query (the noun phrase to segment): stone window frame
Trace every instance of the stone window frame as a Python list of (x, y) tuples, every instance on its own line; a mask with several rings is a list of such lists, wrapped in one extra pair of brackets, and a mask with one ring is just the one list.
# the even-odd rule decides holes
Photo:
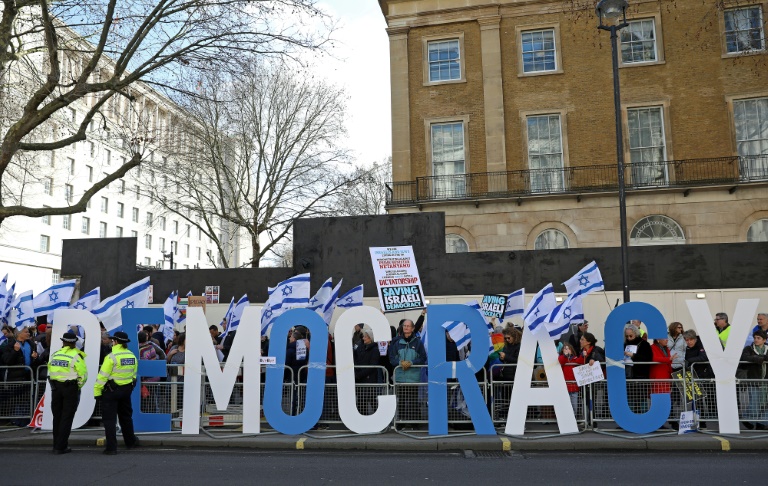
[(563, 169), (570, 167), (568, 135), (567, 108), (553, 108), (553, 109), (533, 110), (523, 110), (519, 111), (519, 117), (521, 125), (522, 144), (522, 156), (527, 169), (530, 171), (528, 145), (528, 127), (527, 118), (531, 116), (552, 115), (560, 115), (561, 140), (562, 146)]
[(464, 154), (465, 174), (471, 173), (470, 168), (469, 130), (470, 114), (456, 116), (424, 118), (425, 138), (425, 147), (427, 176), (433, 176), (432, 170), (433, 166), (432, 157), (432, 149), (431, 126), (434, 124), (453, 123), (460, 122), (463, 124)]
[[(732, 0), (726, 0), (722, 9), (718, 9), (719, 34), (721, 47), (721, 58), (726, 58), (755, 55), (759, 55), (768, 53), (768, 41), (766, 31), (766, 6), (764, 2), (756, 1), (748, 4), (739, 2)], [(763, 45), (761, 49), (757, 49), (745, 51), (728, 52), (727, 43), (725, 33), (725, 11), (730, 10), (746, 9), (752, 7), (756, 7), (760, 8), (763, 24)]]
[(565, 235), (568, 240), (569, 245), (568, 249), (572, 249), (579, 248), (578, 239), (573, 229), (568, 225), (559, 221), (542, 221), (531, 228), (527, 238), (526, 245), (526, 250), (535, 250), (535, 241), (541, 233), (549, 229), (553, 229), (559, 231)]
[(644, 13), (633, 15), (626, 20), (629, 22), (647, 20), (652, 19), (654, 23), (655, 38), (656, 46), (656, 60), (652, 61), (624, 63), (621, 53), (621, 30), (619, 33), (619, 45), (617, 46), (619, 50), (618, 54), (619, 68), (629, 68), (647, 66), (660, 65), (666, 63), (664, 47), (664, 39), (660, 12), (654, 13)]
[[(669, 245), (683, 245), (688, 243), (689, 239), (686, 235), (685, 230), (679, 222), (670, 216), (660, 213), (656, 213), (652, 214), (648, 214), (637, 219), (629, 229), (629, 246), (637, 247), (644, 246)], [(645, 241), (638, 243), (641, 239), (632, 236), (632, 234), (641, 222), (654, 217), (658, 217), (665, 218), (676, 225), (682, 236), (682, 240), (658, 240), (649, 242)], [(649, 224), (661, 224), (667, 226), (662, 223), (653, 223), (649, 221)]]
[(629, 134), (628, 111), (632, 109), (661, 107), (662, 111), (662, 121), (664, 129), (665, 143), (666, 160), (674, 160), (673, 143), (670, 110), (670, 99), (659, 99), (655, 100), (622, 103), (621, 106), (623, 146), (624, 150), (624, 159), (628, 164), (631, 160), (630, 153)]
[[(517, 77), (526, 77), (548, 75), (560, 74), (564, 73), (562, 58), (562, 46), (560, 32), (560, 26), (559, 22), (544, 23), (524, 25), (517, 25), (515, 28), (515, 34), (517, 69)], [(532, 31), (546, 30), (549, 29), (554, 29), (555, 55), (555, 70), (548, 71), (524, 72), (524, 68), (522, 46), (522, 33)]]
[(768, 90), (763, 91), (749, 92), (745, 92), (737, 94), (726, 95), (724, 98), (727, 108), (729, 120), (730, 139), (732, 144), (731, 152), (733, 156), (739, 156), (735, 121), (734, 101), (740, 101), (761, 98), (768, 98)]
[[(446, 236), (446, 244), (449, 238), (450, 237), (454, 237), (460, 240), (465, 244), (467, 249), (466, 252), (450, 252), (453, 253), (468, 253), (470, 250), (469, 246), (469, 242), (461, 235), (457, 233), (446, 233), (445, 238)], [(446, 253), (450, 253), (447, 250), (446, 248)]]
[[(431, 86), (448, 84), (467, 83), (466, 74), (466, 54), (464, 36), (464, 32), (457, 32), (422, 36), (422, 69), (423, 75), (422, 86)], [(460, 75), (459, 79), (430, 81), (429, 76), (429, 53), (428, 48), (430, 42), (444, 41), (459, 40), (459, 55)]]
[(753, 225), (758, 222), (764, 220), (768, 220), (768, 211), (757, 211), (746, 218), (742, 223), (739, 229), (739, 235), (738, 241), (748, 242), (747, 235), (748, 237), (748, 232)]

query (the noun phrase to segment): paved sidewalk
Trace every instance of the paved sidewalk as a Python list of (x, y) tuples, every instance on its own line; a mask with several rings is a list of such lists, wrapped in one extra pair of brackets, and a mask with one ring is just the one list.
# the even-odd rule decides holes
[[(391, 431), (375, 435), (354, 435), (342, 430), (316, 431), (300, 436), (289, 436), (267, 431), (258, 436), (242, 434), (235, 429), (214, 431), (193, 436), (178, 433), (148, 434), (140, 435), (143, 448), (232, 448), (276, 450), (360, 450), (383, 451), (443, 451), (454, 450), (505, 451), (577, 451), (624, 450), (724, 451), (739, 450), (768, 450), (768, 434), (755, 435), (727, 436), (705, 433), (640, 437), (621, 432), (610, 435), (590, 431), (575, 435), (551, 436), (536, 438), (538, 434), (521, 437), (463, 435), (455, 431), (455, 436), (428, 438), (425, 432), (409, 432), (410, 436)], [(0, 449), (13, 447), (50, 448), (52, 443), (51, 433), (36, 432), (26, 429), (0, 429)], [(103, 447), (103, 429), (89, 428), (73, 432), (70, 438), (70, 445), (77, 447)]]

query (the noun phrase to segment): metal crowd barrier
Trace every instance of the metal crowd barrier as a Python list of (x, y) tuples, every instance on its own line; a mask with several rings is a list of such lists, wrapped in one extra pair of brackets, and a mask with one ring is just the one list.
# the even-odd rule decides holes
[[(355, 370), (371, 369), (376, 371), (378, 383), (356, 383), (355, 388), (358, 411), (364, 415), (372, 415), (378, 409), (378, 395), (390, 395), (389, 378), (388, 371), (383, 366), (354, 366)], [(331, 380), (326, 379), (324, 394), (323, 410), (318, 425), (342, 424), (338, 409), (338, 392), (336, 380), (335, 366), (326, 366), (333, 371)], [(296, 385), (297, 398), (296, 413), (301, 413), (306, 403), (306, 384), (301, 377), (307, 376), (309, 366), (303, 366), (299, 371), (299, 381)]]
[[(674, 426), (683, 410), (698, 410), (702, 422), (717, 422), (716, 380), (707, 371), (708, 363), (696, 363), (688, 369), (673, 375), (672, 379), (627, 379), (626, 387), (630, 410), (639, 414), (648, 411), (651, 393), (670, 393), (672, 407), (668, 419)], [(413, 366), (412, 373), (405, 374), (402, 366), (395, 367), (392, 386), (386, 368), (378, 366), (356, 368), (376, 368), (378, 383), (356, 384), (357, 404), (360, 413), (368, 416), (378, 408), (377, 396), (394, 394), (397, 398), (397, 408), (393, 423), (396, 428), (426, 428), (428, 421), (428, 395), (427, 366)], [(45, 391), (46, 367), (42, 366), (34, 372), (29, 366), (0, 367), (0, 419), (26, 425)], [(141, 411), (147, 413), (171, 413), (173, 427), (180, 428), (183, 412), (184, 366), (168, 364), (166, 378), (142, 380)], [(571, 401), (580, 431), (592, 428), (603, 431), (620, 430), (613, 422), (607, 396), (607, 381), (601, 381), (578, 389)], [(736, 381), (739, 419), (744, 432), (762, 432), (768, 425), (768, 379), (743, 379), (739, 372)], [(494, 365), (489, 373), (481, 371), (477, 384), (487, 404), (495, 426), (503, 426), (506, 421), (514, 379), (504, 379), (516, 365)], [(242, 427), (242, 381), (238, 379), (225, 411), (217, 411), (206, 374), (201, 385), (201, 427)], [(289, 415), (301, 413), (306, 399), (306, 383), (301, 380), (308, 368), (302, 367), (297, 378), (291, 368), (285, 366), (282, 396), (282, 410)], [(453, 427), (472, 424), (463, 395), (457, 383), (448, 382), (448, 422)], [(323, 409), (318, 425), (342, 425), (338, 410), (337, 387), (335, 379), (326, 381)], [(546, 425), (557, 427), (553, 407), (533, 406), (528, 409), (525, 423), (536, 426), (535, 432), (546, 432)], [(533, 386), (547, 386), (541, 369), (535, 367)], [(261, 396), (264, 396), (264, 374), (266, 367), (262, 366)], [(100, 410), (98, 401), (92, 418), (100, 419)]]
[[(490, 406), (492, 420), (497, 427), (503, 427), (506, 422), (509, 409), (514, 380), (504, 379), (512, 377), (517, 378), (516, 373), (517, 364), (507, 364), (501, 365), (497, 364), (491, 367), (491, 377), (489, 385), (490, 391)], [(569, 398), (579, 429), (583, 432), (587, 427), (587, 397), (589, 393), (589, 387), (578, 387), (573, 396), (569, 391)], [(552, 425), (556, 425), (557, 421), (553, 406), (532, 406), (527, 409), (526, 418), (526, 424)], [(543, 366), (538, 366), (534, 368), (532, 379), (532, 387), (538, 386), (543, 387), (547, 386), (546, 377)], [(541, 432), (547, 432), (546, 428), (536, 428)], [(566, 381), (566, 385), (575, 385), (575, 382)]]
[[(243, 404), (242, 365), (239, 370), (238, 377), (230, 397), (229, 402), (225, 411), (218, 410), (211, 389), (207, 374), (204, 369), (204, 380), (202, 380), (202, 394), (201, 427), (241, 427), (243, 420)], [(282, 409), (287, 415), (292, 415), (294, 400), (294, 374), (292, 368), (283, 365), (284, 373), (281, 402)], [(263, 405), (265, 386), (266, 366), (261, 365), (261, 381), (260, 390), (261, 394), (260, 411), (260, 418), (264, 424), (269, 425), (264, 421), (263, 410)], [(182, 412), (181, 407), (178, 412), (180, 418)], [(178, 400), (181, 406), (182, 400)]]
[(35, 387), (33, 371), (30, 367), (24, 366), (2, 366), (0, 369), (0, 383), (0, 420), (9, 420), (18, 426), (25, 426), (30, 422), (36, 403), (33, 403), (35, 395)]
[[(421, 428), (428, 424), (428, 378), (426, 365), (416, 365), (409, 367), (414, 369), (414, 373), (405, 374), (406, 370), (399, 366), (394, 369), (394, 377), (393, 392), (397, 398), (397, 405), (394, 423), (395, 429), (402, 429)], [(448, 412), (448, 422), (449, 426), (472, 423), (462, 391), (457, 382), (449, 382), (447, 388)], [(488, 397), (487, 392), (488, 386), (486, 369), (481, 369), (480, 373), (482, 378), (478, 380), (478, 386), (486, 404)]]

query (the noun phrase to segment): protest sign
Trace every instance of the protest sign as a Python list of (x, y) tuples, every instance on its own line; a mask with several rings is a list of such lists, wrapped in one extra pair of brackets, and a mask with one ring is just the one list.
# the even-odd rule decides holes
[(580, 387), (592, 383), (604, 380), (605, 378), (601, 367), (598, 362), (595, 362), (591, 365), (587, 364), (573, 368), (575, 380)]
[(205, 292), (206, 302), (209, 304), (218, 304), (219, 302), (220, 290), (220, 286), (205, 286)]
[(481, 312), (487, 317), (492, 318), (494, 317), (501, 320), (504, 316), (507, 300), (507, 296), (501, 295), (484, 295), (481, 304)]
[(393, 312), (414, 309), (420, 309), (425, 307), (423, 293), (412, 247), (407, 245), (399, 247), (370, 247), (370, 253), (381, 307), (384, 312)]
[(694, 395), (696, 400), (703, 399), (704, 395), (698, 384), (694, 380), (694, 378), (698, 379), (698, 377), (694, 377), (691, 371), (686, 371), (680, 370), (672, 373), (672, 377), (678, 389), (684, 389), (686, 398), (686, 402), (690, 402), (694, 400)]
[(682, 435), (688, 433), (696, 432), (699, 427), (699, 411), (683, 411), (681, 413), (678, 432), (678, 435)]
[(188, 307), (202, 307), (204, 313), (206, 310), (206, 297), (202, 296), (190, 296), (187, 298), (188, 302)]

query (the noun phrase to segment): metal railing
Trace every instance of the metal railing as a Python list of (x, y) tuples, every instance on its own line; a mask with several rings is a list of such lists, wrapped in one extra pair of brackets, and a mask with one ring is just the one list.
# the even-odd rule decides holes
[[(519, 197), (552, 194), (578, 194), (618, 190), (618, 176), (615, 164), (461, 174), (438, 176), (417, 177), (414, 181), (406, 181), (387, 183), (387, 205), (404, 205), (435, 201)], [(687, 188), (701, 186), (729, 184), (741, 184), (768, 180), (768, 155), (736, 156), (651, 162), (637, 162), (625, 164), (625, 183), (628, 190), (637, 190), (651, 188)]]
[[(629, 407), (635, 413), (641, 414), (647, 411), (652, 393), (670, 393), (672, 407), (667, 421), (673, 425), (678, 422), (681, 411), (698, 410), (702, 422), (718, 422), (716, 382), (707, 363), (696, 363), (689, 369), (674, 373), (671, 379), (628, 379), (626, 384)], [(414, 366), (413, 381), (390, 381), (385, 367), (373, 366), (378, 372), (378, 383), (356, 383), (357, 407), (362, 415), (373, 414), (378, 407), (377, 396), (382, 395), (396, 395), (397, 407), (393, 423), (396, 428), (413, 427), (427, 431), (428, 417), (428, 385), (427, 366)], [(0, 377), (7, 378), (0, 382), (0, 420), (10, 421), (15, 425), (25, 425), (29, 422), (37, 404), (45, 391), (44, 368), (37, 368), (36, 380), (30, 367), (0, 367)], [(616, 430), (609, 405), (606, 380), (585, 386), (576, 388), (572, 382), (566, 382), (579, 430)], [(141, 381), (144, 389), (140, 410), (146, 413), (170, 413), (174, 427), (180, 427), (183, 411), (184, 365), (168, 365), (167, 377), (158, 381)], [(768, 379), (750, 379), (735, 376), (740, 420), (746, 429), (761, 432), (768, 426)], [(502, 427), (506, 421), (514, 382), (521, 377), (503, 372), (512, 369), (517, 365), (494, 365), (489, 373), (482, 371), (477, 382), (495, 424)], [(238, 427), (243, 424), (242, 382), (238, 379), (225, 411), (216, 408), (206, 374), (201, 384), (201, 427)], [(285, 367), (281, 405), (284, 412), (290, 415), (300, 414), (306, 400), (306, 383), (296, 382), (291, 368)], [(472, 424), (460, 386), (448, 381), (448, 424), (454, 427)], [(322, 416), (318, 423), (344, 428), (338, 410), (337, 384), (332, 379), (326, 381)], [(556, 418), (551, 407), (535, 406), (527, 408), (526, 424), (533, 426), (531, 432), (548, 432), (556, 427)], [(532, 386), (548, 386), (535, 369)], [(98, 403), (92, 418), (99, 419)], [(403, 368), (397, 367), (394, 372), (399, 376)], [(299, 370), (299, 375), (307, 373), (305, 367)], [(264, 384), (262, 380), (262, 398), (264, 394)], [(750, 367), (754, 363), (741, 363)]]

